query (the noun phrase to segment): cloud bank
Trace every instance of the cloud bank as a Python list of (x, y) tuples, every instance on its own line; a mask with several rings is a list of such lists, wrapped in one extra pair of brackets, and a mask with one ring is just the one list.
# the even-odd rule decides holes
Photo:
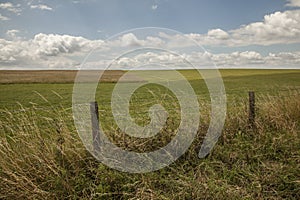
[(283, 44), (300, 43), (300, 10), (290, 10), (283, 12), (276, 12), (272, 14), (264, 16), (264, 20), (261, 22), (257, 22), (242, 26), (237, 29), (226, 31), (219, 29), (210, 30), (207, 34), (188, 34), (188, 36), (203, 45), (224, 46), (230, 46), (232, 47), (237, 46), (260, 45), (267, 46), (265, 45), (279, 44)]
[[(47, 34), (36, 34), (32, 40), (23, 40), (16, 36), (19, 30), (11, 30), (6, 33), (12, 40), (0, 39), (0, 65), (2, 69), (18, 68), (23, 69), (39, 68), (44, 69), (77, 69), (84, 57), (93, 49), (103, 49), (104, 55), (108, 60), (104, 58), (102, 63), (94, 63), (93, 67), (107, 66), (109, 59), (112, 55), (106, 55), (105, 52), (109, 52), (109, 46), (121, 47), (132, 46), (143, 48), (150, 44), (159, 47), (166, 45), (158, 38), (149, 37), (143, 40), (137, 38), (134, 34), (130, 33), (108, 43), (101, 40), (89, 40), (85, 38), (67, 35)], [(231, 53), (215, 54), (207, 52), (191, 52), (178, 57), (166, 52), (158, 53), (145, 50), (136, 53), (134, 56), (127, 57), (126, 55), (117, 60), (117, 67), (125, 69), (133, 65), (157, 64), (173, 66), (178, 68), (183, 67), (184, 60), (192, 61), (198, 63), (198, 67), (210, 66), (214, 62), (220, 68), (236, 67), (262, 66), (266, 67), (271, 66), (275, 67), (292, 66), (299, 66), (300, 62), (300, 52), (292, 52), (270, 53), (266, 56), (254, 51), (246, 51), (242, 52), (236, 51)], [(219, 31), (210, 33), (222, 38), (227, 36)], [(76, 57), (81, 59), (74, 59)]]
[[(25, 39), (18, 37), (19, 31), (14, 29), (6, 31), (7, 39), (0, 39), (0, 69), (25, 69), (38, 68), (45, 69), (49, 68), (62, 69), (76, 69), (80, 64), (86, 55), (93, 49), (99, 49), (103, 50), (102, 57), (102, 61), (91, 64), (91, 67), (104, 66), (108, 64), (110, 60), (119, 56), (118, 48), (134, 47), (143, 49), (149, 46), (162, 49), (186, 49), (192, 46), (191, 43), (187, 42), (187, 38), (191, 39), (201, 45), (212, 47), (231, 47), (233, 52), (218, 54), (214, 54), (207, 52), (195, 52), (191, 50), (180, 57), (162, 53), (158, 54), (150, 51), (141, 51), (130, 57), (124, 56), (118, 60), (117, 66), (126, 68), (133, 64), (137, 64), (160, 63), (173, 66), (177, 63), (182, 64), (182, 59), (192, 60), (200, 66), (205, 66), (212, 61), (219, 67), (296, 67), (300, 68), (300, 51), (288, 52), (270, 53), (267, 55), (262, 55), (258, 52), (254, 51), (234, 51), (235, 47), (254, 45), (266, 46), (277, 44), (300, 44), (300, 9), (295, 9), (282, 12), (276, 12), (265, 16), (261, 22), (256, 22), (241, 26), (237, 29), (229, 30), (216, 29), (210, 30), (205, 34), (200, 34), (194, 33), (182, 35), (178, 34), (172, 35), (162, 32), (155, 36), (147, 36), (141, 37), (132, 33), (128, 33), (109, 41), (97, 40), (90, 40), (86, 38), (77, 36), (39, 33), (35, 35), (32, 39)], [(10, 3), (1, 3), (0, 8), (19, 13), (18, 6)], [(38, 5), (31, 5), (34, 9), (51, 10), (51, 8), (40, 4)], [(297, 7), (300, 0), (290, 0), (287, 5)], [(10, 20), (1, 15), (0, 20)]]
[(52, 68), (62, 69), (67, 68), (73, 68), (79, 65), (81, 63), (69, 57), (72, 56), (85, 54), (95, 48), (99, 47), (104, 41), (98, 40), (92, 41), (82, 37), (78, 37), (66, 35), (48, 34), (42, 34), (42, 33), (35, 35), (33, 39), (29, 40), (21, 40), (14, 37), (18, 30), (11, 30), (6, 33), (14, 38), (11, 40), (0, 39), (0, 67), (11, 67), (23, 69), (24, 68), (39, 68), (43, 69)]

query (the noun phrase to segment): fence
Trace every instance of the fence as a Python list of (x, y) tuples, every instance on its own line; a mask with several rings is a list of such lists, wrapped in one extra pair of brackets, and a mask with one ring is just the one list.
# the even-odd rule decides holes
[[(233, 102), (228, 102), (227, 105), (235, 106), (238, 102), (247, 102), (248, 122), (249, 127), (254, 130), (256, 129), (256, 120), (255, 122), (257, 108), (255, 107), (259, 106), (259, 100), (257, 103), (257, 94), (253, 91), (248, 91), (248, 97), (247, 101), (245, 98), (239, 97), (238, 96), (237, 101)], [(99, 117), (99, 107), (98, 102), (91, 102), (84, 105), (89, 105), (91, 118), (92, 128), (93, 143), (94, 151), (98, 151), (99, 145)], [(53, 105), (46, 107), (40, 107), (34, 104), (34, 110), (41, 111), (45, 111), (50, 112), (54, 110), (58, 110), (71, 111), (73, 107), (64, 107), (60, 105)], [(23, 113), (32, 110), (32, 108), (24, 108), (20, 103), (19, 105), (20, 109), (9, 110), (9, 109), (4, 110), (4, 109), (0, 110), (0, 119), (2, 114), (4, 116), (10, 113), (10, 114), (19, 113)], [(277, 96), (268, 95), (268, 97), (284, 98), (288, 97), (288, 98), (296, 96), (296, 94), (298, 98), (300, 94), (299, 89), (295, 89), (297, 92), (293, 95), (290, 89), (288, 90), (282, 90), (277, 92), (284, 92)], [(101, 102), (101, 106), (110, 106), (110, 102)], [(134, 103), (139, 103), (146, 102), (148, 99), (140, 99)], [(137, 114), (141, 114), (141, 111), (137, 111)], [(16, 102), (15, 106), (18, 105)], [(201, 100), (201, 98), (198, 99)]]

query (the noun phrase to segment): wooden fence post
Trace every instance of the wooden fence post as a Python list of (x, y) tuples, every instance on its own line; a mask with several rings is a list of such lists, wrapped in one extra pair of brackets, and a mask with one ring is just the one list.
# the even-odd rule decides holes
[(253, 91), (249, 91), (249, 123), (250, 127), (254, 129), (255, 127), (255, 93)]
[(90, 102), (90, 109), (91, 115), (92, 127), (93, 145), (93, 149), (94, 153), (96, 153), (100, 151), (100, 142), (99, 125), (99, 120), (98, 103), (96, 102)]

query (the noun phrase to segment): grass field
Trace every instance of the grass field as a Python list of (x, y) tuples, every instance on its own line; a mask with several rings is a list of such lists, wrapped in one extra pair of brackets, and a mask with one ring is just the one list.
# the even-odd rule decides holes
[[(76, 75), (76, 71), (21, 71), (0, 71), (0, 90), (2, 95), (0, 97), (0, 108), (9, 107), (7, 108), (14, 107), (17, 101), (18, 102), (27, 107), (31, 103), (44, 104), (45, 102), (39, 97), (38, 93), (42, 95), (55, 105), (61, 104), (66, 106), (70, 106), (74, 79)], [(300, 74), (299, 70), (220, 70), (224, 81), (226, 92), (229, 98), (238, 96), (243, 98), (247, 96), (247, 92), (250, 90), (256, 91), (257, 95), (271, 95), (290, 90), (298, 90), (300, 86), (299, 82)], [(191, 83), (197, 95), (207, 96), (207, 90), (205, 85), (200, 76), (194, 70), (183, 70), (181, 72)], [(108, 71), (101, 80), (103, 82), (101, 89), (101, 94), (104, 98), (108, 98), (114, 86), (116, 81), (124, 72), (120, 71), (112, 72)], [(59, 94), (62, 97), (58, 97), (55, 93)]]
[[(74, 127), (71, 110), (73, 81), (77, 71), (0, 71), (0, 182), (0, 199), (46, 199), (203, 199), (300, 199), (300, 70), (221, 70), (228, 100), (227, 105), (228, 110), (224, 129), (222, 135), (210, 155), (202, 160), (196, 157), (209, 123), (210, 112), (209, 107), (209, 98), (204, 81), (192, 70), (182, 70), (181, 72), (189, 81), (198, 97), (202, 109), (201, 122), (197, 136), (189, 150), (176, 162), (161, 170), (144, 174), (129, 174), (110, 169), (93, 158), (83, 146)], [(99, 103), (100, 121), (104, 126), (106, 133), (113, 142), (124, 149), (141, 152), (151, 151), (167, 144), (173, 136), (180, 122), (178, 113), (179, 105), (175, 97), (169, 90), (154, 84), (138, 89), (132, 99), (130, 112), (138, 124), (145, 125), (151, 121), (147, 112), (152, 104), (161, 103), (172, 116), (157, 137), (146, 139), (131, 138), (119, 131), (117, 125), (113, 122), (110, 106), (110, 96), (116, 81), (125, 72), (119, 71), (108, 71), (105, 75), (102, 83), (98, 85), (96, 98)], [(256, 130), (248, 126), (247, 95), (250, 90), (256, 92)]]

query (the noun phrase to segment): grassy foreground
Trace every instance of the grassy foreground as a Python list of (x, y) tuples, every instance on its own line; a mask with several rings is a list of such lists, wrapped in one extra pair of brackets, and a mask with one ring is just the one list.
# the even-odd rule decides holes
[[(209, 123), (209, 109), (207, 100), (201, 101), (202, 97), (206, 95), (204, 86), (195, 81), (192, 70), (185, 72), (194, 88), (204, 109), (203, 118), (196, 139), (190, 148), (181, 158), (171, 165), (161, 170), (145, 174), (128, 174), (111, 169), (96, 161), (84, 147), (74, 128), (70, 106), (70, 98), (73, 84), (18, 84), (0, 85), (1, 94), (0, 136), (0, 199), (300, 199), (300, 109), (299, 72), (257, 71), (247, 71), (223, 71), (224, 80), (228, 95), (228, 112), (223, 133), (213, 151), (206, 159), (198, 159), (197, 154)], [(146, 141), (132, 140), (132, 138), (124, 138), (114, 125), (104, 121), (107, 125), (108, 135), (118, 146), (134, 151), (147, 151), (167, 144), (178, 123), (176, 116), (160, 134), (158, 138), (152, 138)], [(247, 116), (247, 90), (255, 90), (257, 94), (257, 107), (256, 130), (249, 128)], [(161, 95), (169, 92), (156, 87), (150, 87), (152, 96), (146, 96), (150, 88), (141, 89), (139, 95), (150, 100), (160, 99)], [(114, 83), (108, 83), (101, 86), (104, 93), (99, 93), (98, 97), (108, 101), (107, 96), (113, 87)], [(133, 113), (137, 118), (137, 123), (145, 124), (149, 120), (145, 114)], [(179, 104), (169, 105), (175, 99), (171, 94), (167, 99), (166, 106), (170, 105), (169, 111), (175, 110)], [(146, 110), (152, 104), (134, 105), (133, 101), (133, 111), (142, 109)], [(99, 107), (105, 110), (108, 105), (104, 104)], [(105, 116), (107, 120), (107, 112), (99, 114)], [(18, 103), (13, 99), (18, 99)]]

